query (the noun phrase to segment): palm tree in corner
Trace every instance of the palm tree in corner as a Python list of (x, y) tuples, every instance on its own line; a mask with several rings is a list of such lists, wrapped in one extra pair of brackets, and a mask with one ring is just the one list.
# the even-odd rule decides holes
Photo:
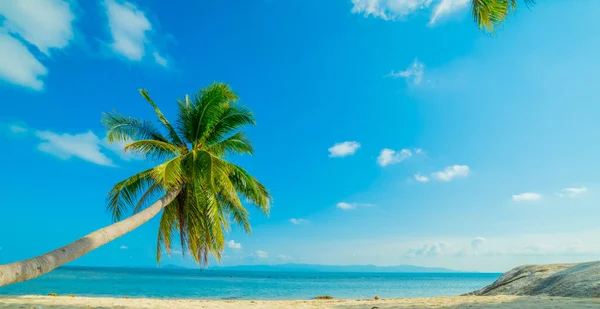
[[(206, 265), (211, 254), (219, 261), (225, 242), (225, 234), (230, 226), (229, 218), (250, 233), (249, 213), (242, 203), (242, 197), (248, 202), (258, 207), (263, 213), (268, 214), (271, 198), (266, 188), (241, 167), (225, 160), (226, 155), (239, 154), (253, 154), (253, 149), (246, 135), (240, 130), (244, 125), (255, 125), (254, 117), (248, 109), (236, 104), (237, 97), (226, 84), (215, 84), (203, 89), (191, 99), (180, 100), (178, 118), (175, 125), (171, 124), (144, 90), (139, 91), (155, 110), (164, 133), (151, 122), (123, 116), (116, 112), (103, 115), (103, 122), (108, 131), (107, 135), (108, 141), (127, 143), (123, 150), (141, 155), (157, 165), (116, 184), (108, 194), (107, 207), (116, 223), (96, 231), (68, 245), (32, 259), (0, 266), (0, 286), (28, 280), (37, 277), (73, 260), (135, 229), (162, 212), (159, 224), (156, 261), (160, 262), (163, 249), (170, 254), (173, 238), (178, 236), (183, 255), (188, 251), (199, 264)], [(128, 218), (121, 220), (126, 214), (133, 214)]]
[[(496, 28), (506, 21), (510, 13), (516, 10), (518, 6), (518, 0), (472, 0), (472, 11), (474, 19), (478, 27), (483, 30), (494, 33)], [(536, 0), (521, 0), (527, 6), (533, 5)]]

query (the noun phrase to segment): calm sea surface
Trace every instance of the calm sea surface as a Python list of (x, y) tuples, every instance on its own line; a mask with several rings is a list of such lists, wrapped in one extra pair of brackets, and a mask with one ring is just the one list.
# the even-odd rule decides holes
[(474, 273), (354, 273), (294, 272), (207, 271), (193, 270), (102, 268), (61, 268), (39, 278), (25, 282), (0, 288), (0, 295), (46, 294), (50, 293), (73, 294), (80, 296), (94, 296), (176, 298), (217, 299), (310, 299), (317, 295), (331, 295), (337, 298), (355, 299), (362, 298), (371, 298), (377, 295), (383, 298), (445, 296), (469, 292), (483, 287), (498, 279), (501, 274)]

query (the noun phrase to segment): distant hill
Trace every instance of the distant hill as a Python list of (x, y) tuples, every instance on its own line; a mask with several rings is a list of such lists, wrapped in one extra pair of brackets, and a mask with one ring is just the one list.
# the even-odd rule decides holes
[(278, 265), (248, 265), (230, 266), (210, 267), (209, 270), (225, 270), (248, 271), (279, 271), (302, 272), (375, 272), (398, 273), (439, 273), (458, 272), (453, 270), (442, 268), (424, 267), (408, 265), (388, 266), (364, 265), (349, 265), (345, 266), (325, 265), (301, 264), (280, 264)]

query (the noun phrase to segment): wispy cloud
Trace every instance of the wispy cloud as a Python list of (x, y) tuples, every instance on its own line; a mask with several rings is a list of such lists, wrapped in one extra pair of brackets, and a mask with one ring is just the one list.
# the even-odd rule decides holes
[[(459, 12), (468, 7), (470, 0), (351, 0), (353, 5), (352, 12), (356, 14), (362, 14), (366, 17), (373, 17), (391, 21), (404, 20), (410, 15), (418, 11), (430, 11), (430, 19), (429, 24), (433, 25), (439, 20), (455, 13)], [(434, 6), (432, 11), (430, 8)]]
[(62, 49), (68, 46), (73, 37), (73, 30), (72, 23), (76, 19), (69, 2), (61, 0), (32, 0), (28, 1), (18, 0), (2, 0), (0, 4), (0, 20), (4, 18), (0, 32), (0, 74), (0, 78), (11, 83), (36, 90), (42, 90), (44, 86), (43, 78), (48, 74), (48, 70), (29, 49), (26, 43), (49, 56), (52, 49)]
[(166, 68), (168, 63), (167, 59), (157, 51), (152, 43), (149, 35), (152, 33), (153, 29), (152, 25), (146, 16), (145, 12), (138, 8), (135, 4), (125, 1), (105, 0), (104, 5), (108, 19), (108, 24), (112, 39), (110, 46), (115, 53), (131, 61), (142, 61), (146, 54), (147, 50), (152, 51), (152, 55), (154, 62)]
[(12, 124), (8, 126), (8, 130), (12, 133), (15, 134), (27, 133), (28, 131), (29, 130), (25, 127), (19, 125), (13, 124)]
[(348, 210), (355, 209), (356, 207), (355, 205), (344, 202), (340, 202), (336, 204), (336, 208), (344, 210)]
[(400, 19), (418, 10), (428, 8), (431, 4), (432, 0), (352, 0), (353, 6), (352, 11), (353, 13), (362, 14), (366, 17), (371, 16), (387, 20), (393, 20)]
[(482, 237), (475, 237), (471, 242), (471, 248), (475, 250), (478, 249), (485, 243), (486, 239)]
[(524, 193), (513, 195), (512, 196), (513, 201), (517, 202), (532, 201), (536, 201), (542, 198), (541, 194), (532, 192), (526, 192)]
[(469, 175), (471, 171), (469, 166), (465, 165), (452, 165), (454, 166), (449, 166), (440, 171), (432, 173), (433, 178), (439, 181), (447, 182), (453, 180), (454, 178), (465, 177)]
[(236, 242), (233, 240), (229, 240), (227, 243), (227, 247), (231, 249), (241, 249), (242, 247), (241, 243)]
[(259, 258), (265, 259), (268, 258), (268, 252), (260, 250), (256, 251), (256, 256)]
[(28, 50), (25, 44), (6, 33), (0, 30), (0, 53), (3, 55), (0, 58), (0, 78), (5, 80), (11, 83), (36, 90), (42, 90), (44, 87), (43, 77), (47, 75), (48, 71), (46, 67)]
[(391, 71), (387, 76), (395, 78), (403, 78), (410, 84), (414, 85), (418, 85), (422, 82), (424, 74), (424, 64), (415, 58), (412, 64), (406, 69), (402, 71)]
[(441, 0), (438, 4), (434, 9), (429, 23), (430, 25), (434, 25), (437, 21), (455, 13), (463, 10), (467, 8), (471, 0)]
[(350, 210), (355, 209), (359, 207), (370, 207), (374, 206), (372, 204), (364, 203), (352, 203), (344, 202), (340, 202), (336, 204), (336, 208), (338, 209), (345, 210)]
[(573, 187), (569, 188), (565, 188), (561, 190), (558, 194), (560, 197), (567, 198), (572, 197), (576, 197), (588, 191), (587, 187)]
[(329, 157), (335, 158), (336, 157), (342, 157), (349, 156), (355, 154), (357, 150), (361, 147), (361, 144), (355, 141), (345, 141), (347, 142), (337, 143), (328, 149), (329, 153)]
[(418, 173), (414, 175), (415, 180), (419, 182), (429, 182), (429, 177), (422, 175), (419, 173)]
[(284, 261), (288, 261), (292, 259), (292, 257), (281, 254), (280, 254), (275, 257), (278, 259)]
[(295, 225), (305, 224), (309, 223), (309, 221), (305, 219), (299, 218), (293, 218), (289, 220), (290, 222), (291, 223)]
[(76, 157), (99, 165), (108, 166), (115, 166), (112, 160), (105, 155), (102, 151), (100, 138), (90, 131), (86, 133), (72, 135), (67, 133), (59, 134), (49, 131), (37, 131), (36, 136), (43, 141), (38, 146), (39, 150), (50, 154), (63, 160), (67, 160), (73, 157)]
[(408, 149), (404, 149), (397, 151), (388, 148), (384, 148), (380, 153), (377, 159), (377, 164), (383, 167), (401, 162), (408, 158), (413, 156), (414, 154), (418, 154), (422, 153), (421, 148), (413, 150)]
[(411, 257), (428, 256), (438, 256), (443, 255), (447, 253), (450, 247), (447, 243), (443, 242), (437, 242), (439, 243), (421, 245), (421, 247), (409, 250), (406, 255)]
[(38, 48), (42, 53), (49, 54), (52, 48), (60, 49), (66, 47), (73, 38), (73, 32), (72, 23), (76, 19), (68, 1), (58, 0), (31, 0), (27, 1), (19, 0), (4, 0), (0, 2), (0, 13), (5, 19), (3, 26), (10, 32), (17, 35)]
[(114, 167), (116, 166), (110, 156), (114, 157), (116, 155), (123, 160), (128, 161), (132, 159), (140, 159), (140, 157), (123, 151), (123, 143), (109, 143), (106, 138), (102, 139), (91, 131), (76, 134), (66, 133), (59, 133), (47, 130), (37, 130), (24, 125), (14, 124), (4, 124), (10, 134), (15, 135), (22, 135), (36, 138), (40, 140), (37, 149), (54, 156), (62, 160), (68, 160), (75, 157), (98, 165)]

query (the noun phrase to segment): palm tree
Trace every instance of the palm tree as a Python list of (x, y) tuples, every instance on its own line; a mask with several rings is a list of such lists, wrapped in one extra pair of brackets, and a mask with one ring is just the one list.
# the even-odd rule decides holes
[[(249, 140), (240, 128), (246, 125), (255, 125), (252, 112), (236, 103), (237, 97), (226, 84), (216, 83), (202, 90), (191, 99), (187, 96), (178, 102), (179, 112), (175, 126), (170, 123), (149, 96), (147, 90), (139, 90), (143, 97), (151, 104), (166, 134), (162, 133), (152, 122), (123, 116), (116, 112), (104, 114), (103, 121), (108, 130), (107, 137), (110, 142), (126, 142), (124, 150), (141, 155), (158, 164), (116, 184), (108, 194), (107, 207), (116, 223), (92, 233), (68, 245), (32, 259), (0, 266), (0, 286), (35, 278), (77, 258), (135, 229), (162, 212), (159, 225), (157, 247), (157, 262), (160, 262), (163, 248), (170, 255), (173, 236), (178, 234), (183, 255), (188, 251), (200, 265), (207, 265), (210, 254), (219, 260), (225, 244), (225, 234), (230, 226), (229, 219), (250, 233), (249, 213), (242, 203), (241, 197), (268, 215), (271, 199), (268, 190), (244, 169), (226, 160), (226, 156), (233, 154), (253, 154), (253, 149)], [(128, 213), (133, 215), (119, 222)]]
[[(472, 0), (472, 10), (474, 19), (480, 29), (490, 32), (495, 33), (496, 28), (505, 22), (510, 13), (516, 10), (518, 5), (519, 0)], [(521, 0), (527, 6), (533, 5), (536, 0)]]

